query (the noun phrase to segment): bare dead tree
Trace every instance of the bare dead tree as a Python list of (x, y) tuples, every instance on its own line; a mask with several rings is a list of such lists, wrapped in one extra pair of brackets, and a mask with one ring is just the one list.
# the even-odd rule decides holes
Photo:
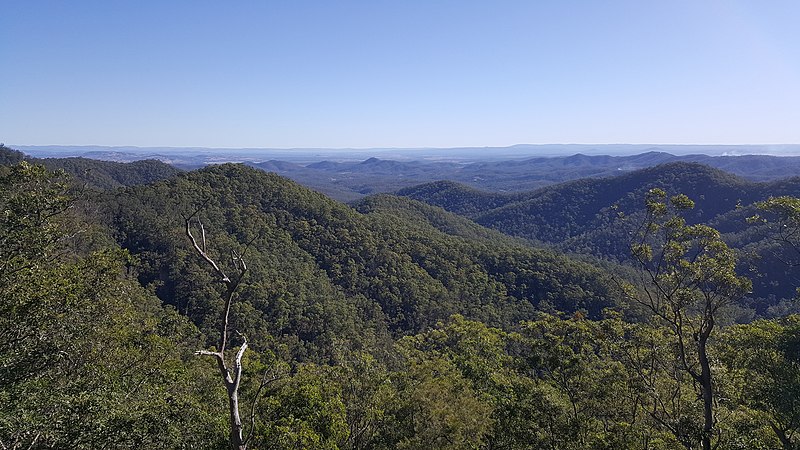
[[(229, 367), (225, 353), (227, 349), (229, 333), (229, 321), (231, 306), (237, 290), (247, 271), (247, 265), (242, 254), (233, 250), (231, 256), (233, 266), (236, 272), (232, 278), (225, 273), (217, 262), (208, 255), (206, 245), (206, 234), (202, 222), (198, 219), (194, 220), (199, 236), (199, 240), (193, 234), (193, 220), (200, 210), (196, 210), (191, 216), (185, 218), (185, 231), (195, 250), (208, 264), (212, 269), (218, 280), (224, 284), (225, 288), (219, 344), (216, 351), (202, 350), (195, 351), (196, 355), (210, 356), (215, 358), (221, 376), (225, 386), (229, 402), (230, 428), (230, 443), (232, 448), (238, 450), (246, 450), (248, 441), (252, 435), (252, 422), (250, 435), (245, 439), (243, 435), (243, 425), (239, 410), (239, 389), (242, 376), (242, 358), (248, 346), (246, 337), (240, 334), (243, 341), (232, 362), (232, 367)], [(254, 418), (254, 413), (251, 417), (251, 423)]]

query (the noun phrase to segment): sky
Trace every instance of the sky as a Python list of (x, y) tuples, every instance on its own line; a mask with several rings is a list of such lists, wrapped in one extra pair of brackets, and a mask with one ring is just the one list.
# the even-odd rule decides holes
[(800, 144), (800, 4), (797, 0), (741, 1), (570, 0), (482, 1), (395, 0), (331, 1), (277, 0), (245, 1), (83, 1), (0, 0), (0, 142), (14, 145), (200, 146), (204, 147), (327, 148), (503, 146), (524, 143), (591, 143)]

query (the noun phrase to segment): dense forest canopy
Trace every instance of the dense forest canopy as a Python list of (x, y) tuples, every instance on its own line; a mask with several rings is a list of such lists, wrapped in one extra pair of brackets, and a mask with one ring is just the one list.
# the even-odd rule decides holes
[[(156, 164), (108, 164), (79, 160), (35, 160), (3, 148), (0, 181), (0, 441), (4, 448), (229, 448), (230, 410), (214, 361), (194, 354), (219, 351), (220, 329), (227, 338), (226, 359), (240, 358), (242, 372), (237, 391), (247, 448), (390, 449), (688, 449), (797, 448), (800, 438), (800, 318), (792, 313), (799, 230), (796, 180), (756, 184), (698, 165), (669, 165), (608, 179), (584, 180), (512, 196), (478, 192), (443, 182), (402, 192), (406, 196), (378, 195), (348, 206), (272, 173), (230, 163), (184, 173)], [(248, 264), (231, 297), (229, 328), (224, 328), (226, 286), (185, 235), (189, 222), (204, 250), (228, 275)], [(594, 255), (567, 256), (563, 249)]]
[(642, 219), (645, 193), (652, 188), (662, 189), (671, 195), (685, 194), (695, 202), (695, 207), (685, 215), (690, 224), (704, 223), (721, 230), (725, 241), (739, 250), (744, 263), (742, 270), (752, 270), (749, 275), (754, 278), (754, 294), (747, 303), (760, 315), (771, 314), (768, 309), (783, 310), (790, 306), (782, 300), (793, 298), (797, 283), (792, 265), (780, 262), (792, 258), (789, 249), (774, 242), (774, 233), (762, 224), (748, 222), (747, 218), (757, 213), (757, 202), (767, 201), (771, 197), (800, 196), (800, 177), (768, 182), (752, 182), (709, 167), (693, 163), (672, 163), (615, 177), (579, 180), (514, 195), (484, 192), (450, 182), (433, 183), (402, 190), (398, 194), (440, 207), (472, 219), (477, 223), (510, 235), (549, 245), (561, 251), (591, 255), (620, 262), (630, 261), (631, 235)]

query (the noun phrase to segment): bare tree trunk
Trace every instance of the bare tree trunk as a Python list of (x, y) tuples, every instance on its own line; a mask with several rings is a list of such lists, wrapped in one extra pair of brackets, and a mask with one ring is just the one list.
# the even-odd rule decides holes
[(238, 287), (247, 270), (247, 266), (241, 255), (233, 251), (233, 263), (237, 271), (237, 276), (233, 279), (229, 278), (219, 266), (206, 252), (206, 244), (205, 231), (201, 222), (197, 220), (197, 226), (200, 232), (200, 242), (195, 238), (192, 232), (192, 219), (199, 211), (186, 219), (186, 234), (191, 241), (194, 248), (203, 259), (210, 265), (220, 281), (226, 286), (225, 303), (222, 315), (222, 327), (220, 331), (220, 343), (217, 351), (199, 350), (194, 354), (214, 357), (225, 386), (229, 402), (230, 429), (229, 438), (231, 447), (236, 450), (247, 450), (247, 439), (243, 437), (243, 426), (239, 410), (239, 398), (238, 393), (242, 372), (242, 358), (248, 346), (247, 340), (242, 336), (244, 341), (235, 356), (232, 372), (228, 367), (225, 357), (228, 339), (229, 318), (232, 302)]
[(229, 400), (230, 419), (231, 429), (230, 433), (231, 443), (234, 448), (238, 450), (246, 450), (246, 442), (243, 438), (243, 426), (239, 411), (239, 404), (238, 391), (242, 368), (241, 363), (241, 359), (248, 345), (245, 340), (236, 356), (234, 370), (235, 376), (235, 380), (233, 384), (228, 384), (227, 388)]
[(707, 352), (707, 343), (708, 337), (705, 332), (700, 335), (698, 343), (698, 353), (701, 370), (699, 382), (701, 386), (701, 393), (704, 409), (704, 423), (701, 442), (703, 450), (712, 450), (712, 437), (714, 424), (713, 397), (713, 390), (711, 370)]
[(773, 423), (769, 424), (781, 442), (784, 450), (793, 450), (796, 448), (792, 442), (791, 438), (787, 435), (785, 430), (777, 426)]
[(247, 447), (244, 441), (242, 432), (243, 427), (239, 413), (238, 392), (234, 391), (229, 391), (229, 397), (230, 419), (231, 426), (230, 437), (231, 445), (234, 449), (241, 450), (246, 450)]

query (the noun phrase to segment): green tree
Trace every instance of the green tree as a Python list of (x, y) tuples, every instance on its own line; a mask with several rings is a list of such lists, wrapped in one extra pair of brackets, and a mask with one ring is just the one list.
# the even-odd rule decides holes
[(206, 409), (195, 389), (206, 381), (187, 362), (190, 348), (200, 340), (196, 329), (173, 311), (163, 308), (154, 296), (125, 275), (125, 265), (130, 263), (127, 253), (116, 248), (81, 248), (71, 242), (90, 231), (75, 209), (80, 207), (67, 196), (67, 180), (61, 175), (24, 162), (16, 166), (0, 169), (0, 249), (2, 253), (0, 277), (0, 443), (3, 448), (129, 448), (178, 447), (216, 444), (217, 418)]
[(757, 222), (761, 222), (770, 224), (773, 231), (775, 239), (791, 248), (796, 253), (800, 256), (800, 198), (786, 196), (772, 197), (767, 200), (755, 203), (756, 207), (766, 213), (773, 216), (769, 218), (758, 216), (753, 216), (751, 220)]
[(736, 387), (742, 406), (748, 410), (750, 419), (771, 430), (779, 441), (784, 450), (795, 450), (800, 444), (800, 316), (791, 316), (778, 320), (763, 320), (748, 324), (731, 327), (726, 330), (721, 347), (720, 357), (737, 382)]
[[(800, 266), (800, 198), (788, 196), (772, 197), (767, 200), (754, 204), (762, 213), (748, 218), (748, 222), (755, 224), (764, 224), (768, 231), (768, 238), (781, 247), (780, 251), (773, 252), (773, 256), (785, 264), (792, 270)], [(800, 287), (797, 287), (797, 295), (800, 299)]]
[(456, 363), (447, 352), (430, 348), (430, 334), (441, 335), (439, 331), (402, 338), (397, 346), (402, 358), (402, 365), (389, 376), (394, 391), (391, 404), (384, 409), (381, 436), (375, 448), (410, 449), (438, 448), (451, 450), (483, 448), (493, 425), (492, 412), (493, 408), (487, 395), (474, 386), (472, 382), (464, 376)]
[(641, 443), (646, 441), (647, 434), (640, 420), (641, 408), (639, 386), (631, 381), (621, 354), (628, 326), (616, 315), (597, 321), (589, 320), (578, 314), (568, 320), (542, 313), (537, 321), (523, 322), (514, 340), (523, 345), (517, 357), (525, 372), (536, 381), (539, 391), (543, 393), (543, 407), (532, 415), (542, 430), (547, 430), (540, 447), (574, 449), (628, 449), (641, 448)]
[(721, 313), (725, 308), (742, 298), (751, 288), (751, 281), (736, 274), (737, 255), (722, 240), (718, 231), (703, 224), (689, 225), (680, 213), (694, 208), (694, 203), (684, 195), (677, 195), (668, 199), (665, 191), (651, 188), (646, 197), (647, 214), (632, 245), (632, 255), (637, 262), (642, 276), (639, 290), (627, 289), (629, 296), (650, 310), (656, 319), (668, 327), (673, 337), (678, 366), (690, 376), (703, 403), (703, 410), (698, 439), (704, 450), (712, 450), (714, 441), (719, 439), (718, 419), (715, 410), (715, 384), (709, 345)]
[(704, 406), (697, 401), (701, 399), (698, 395), (695, 382), (679, 362), (677, 364), (675, 337), (671, 327), (656, 323), (638, 323), (625, 325), (625, 339), (620, 343), (618, 360), (628, 369), (628, 392), (633, 413), (631, 424), (640, 424), (642, 448), (654, 449), (696, 448), (701, 439), (701, 426)]
[(292, 449), (339, 450), (340, 445), (348, 441), (349, 430), (346, 418), (346, 409), (341, 397), (341, 392), (336, 381), (327, 377), (326, 368), (312, 364), (298, 366), (294, 375), (274, 378), (275, 382), (267, 384), (263, 390), (263, 399), (258, 404), (260, 420), (253, 438), (253, 445), (259, 448), (270, 449)]
[(396, 387), (385, 364), (366, 352), (360, 351), (342, 355), (340, 364), (326, 368), (327, 383), (338, 385), (346, 411), (346, 417), (348, 432), (346, 441), (340, 443), (340, 448), (356, 450), (379, 448), (383, 432), (396, 425), (392, 419), (391, 409), (398, 401)]

